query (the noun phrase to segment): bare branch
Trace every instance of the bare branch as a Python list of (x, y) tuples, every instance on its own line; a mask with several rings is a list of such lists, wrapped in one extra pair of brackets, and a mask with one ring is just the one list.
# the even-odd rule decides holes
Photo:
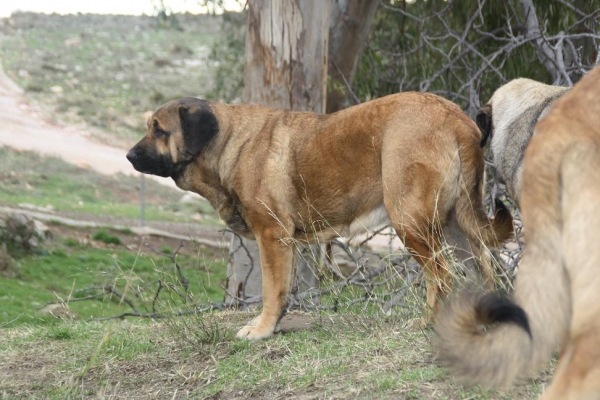
[(523, 13), (525, 16), (527, 30), (526, 37), (534, 37), (538, 55), (542, 63), (547, 71), (552, 77), (554, 84), (568, 83), (572, 87), (572, 83), (564, 67), (564, 62), (558, 61), (562, 59), (562, 52), (555, 49), (545, 40), (532, 0), (519, 0)]

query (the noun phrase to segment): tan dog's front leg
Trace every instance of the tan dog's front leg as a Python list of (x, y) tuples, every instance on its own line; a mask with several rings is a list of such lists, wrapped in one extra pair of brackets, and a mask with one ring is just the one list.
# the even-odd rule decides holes
[(288, 298), (293, 270), (293, 245), (282, 240), (282, 228), (278, 229), (266, 229), (259, 232), (254, 232), (259, 247), (262, 273), (262, 283), (263, 305), (262, 313), (237, 333), (238, 338), (253, 340), (263, 339), (272, 335), (275, 331), (277, 325), (283, 314)]

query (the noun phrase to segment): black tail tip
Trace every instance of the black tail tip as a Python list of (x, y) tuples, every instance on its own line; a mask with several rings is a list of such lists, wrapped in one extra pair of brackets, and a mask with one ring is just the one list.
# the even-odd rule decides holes
[(527, 315), (523, 309), (505, 296), (493, 292), (485, 295), (480, 298), (476, 305), (476, 311), (479, 320), (486, 324), (505, 323), (513, 323), (525, 330), (532, 339), (532, 335)]

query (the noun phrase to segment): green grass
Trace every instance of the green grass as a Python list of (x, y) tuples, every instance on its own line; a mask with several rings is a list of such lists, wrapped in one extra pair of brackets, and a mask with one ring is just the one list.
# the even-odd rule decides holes
[[(155, 246), (157, 253), (141, 247), (141, 251), (128, 250), (130, 231), (105, 228), (94, 242), (94, 231), (78, 232), (72, 236), (60, 236), (45, 244), (42, 252), (17, 259), (15, 277), (0, 277), (0, 372), (3, 396), (9, 398), (71, 398), (112, 396), (123, 398), (277, 398), (462, 399), (536, 399), (548, 382), (551, 370), (545, 371), (538, 380), (522, 382), (505, 393), (491, 392), (480, 388), (466, 389), (455, 383), (446, 370), (435, 364), (431, 347), (432, 331), (406, 328), (406, 315), (419, 316), (414, 312), (421, 307), (422, 293), (408, 294), (406, 304), (385, 317), (376, 303), (352, 304), (352, 300), (365, 295), (365, 290), (352, 287), (332, 292), (321, 298), (321, 305), (340, 305), (337, 312), (290, 313), (283, 322), (301, 318), (300, 328), (257, 343), (235, 340), (235, 332), (256, 314), (243, 312), (207, 312), (180, 317), (168, 316), (174, 310), (190, 311), (191, 305), (175, 291), (182, 291), (171, 258), (175, 248), (164, 245)], [(176, 258), (189, 281), (194, 303), (220, 302), (223, 296), (222, 284), (226, 278), (225, 255), (194, 248)], [(157, 311), (167, 317), (156, 320), (129, 318), (101, 323), (84, 321), (89, 318), (115, 316), (132, 309), (116, 296), (102, 296), (92, 300), (68, 302), (68, 308), (83, 320), (62, 321), (37, 311), (44, 304), (97, 292), (76, 293), (79, 289), (110, 284), (135, 301), (141, 312), (151, 312), (158, 279), (167, 285), (156, 304)], [(380, 300), (392, 289), (385, 285), (369, 292)], [(119, 237), (124, 244), (106, 246), (104, 238)], [(52, 224), (53, 228), (66, 229), (58, 224)]]
[(97, 231), (93, 234), (92, 239), (100, 241), (107, 244), (111, 244), (118, 245), (122, 244), (121, 240), (116, 236), (112, 235), (104, 230), (100, 230), (98, 231)]
[[(418, 301), (385, 317), (371, 305), (340, 305), (337, 311), (292, 312), (282, 319), (283, 332), (265, 341), (249, 342), (235, 339), (236, 331), (255, 316), (257, 312), (213, 311), (174, 317), (173, 310), (191, 311), (194, 303), (221, 302), (223, 295), (221, 286), (226, 277), (225, 256), (203, 248), (185, 248), (176, 258), (190, 284), (193, 301), (186, 301), (172, 261), (174, 248), (165, 246), (139, 251), (130, 251), (128, 233), (106, 228), (106, 236), (119, 236), (124, 244), (97, 249), (95, 243), (105, 246), (104, 242), (75, 240), (93, 234), (72, 230), (69, 236), (56, 237), (45, 244), (43, 252), (17, 259), (16, 277), (0, 279), (0, 344), (0, 372), (3, 396), (10, 398), (70, 398), (111, 396), (122, 398), (273, 398), (464, 399), (536, 399), (550, 379), (551, 369), (546, 370), (535, 380), (522, 381), (509, 391), (500, 393), (479, 388), (465, 388), (454, 382), (446, 370), (435, 363), (432, 346), (433, 332), (427, 329), (407, 328), (405, 314), (417, 315)], [(76, 292), (85, 287), (109, 284), (135, 302), (141, 312), (152, 312), (158, 279), (165, 285), (155, 306), (161, 318), (153, 320), (130, 317), (102, 322), (88, 322), (86, 318), (115, 316), (132, 309), (117, 296), (67, 302), (69, 295), (78, 298), (95, 292)], [(70, 310), (80, 316), (81, 320), (61, 320), (38, 313), (40, 306), (58, 299), (66, 301)], [(322, 305), (350, 301), (360, 294), (353, 289), (345, 289), (322, 298)]]
[[(39, 254), (30, 255), (16, 260), (16, 277), (0, 277), (0, 327), (11, 327), (26, 323), (38, 325), (52, 324), (56, 322), (52, 316), (40, 314), (38, 310), (49, 302), (67, 302), (69, 309), (84, 319), (112, 316), (132, 309), (116, 296), (102, 295), (95, 299), (86, 301), (68, 301), (70, 295), (75, 298), (103, 293), (101, 289), (79, 291), (82, 289), (110, 285), (135, 302), (140, 312), (150, 312), (154, 295), (158, 287), (158, 279), (183, 293), (174, 265), (169, 258), (149, 252), (131, 252), (124, 248), (99, 249), (88, 245), (82, 245), (72, 239), (57, 239)], [(195, 255), (178, 254), (177, 260), (189, 282), (189, 290), (195, 302), (221, 301), (223, 294), (220, 286), (225, 279), (226, 268), (221, 257), (216, 257), (210, 252), (198, 249)], [(184, 307), (181, 297), (172, 290), (164, 289), (156, 304), (158, 312), (167, 312), (178, 307)]]

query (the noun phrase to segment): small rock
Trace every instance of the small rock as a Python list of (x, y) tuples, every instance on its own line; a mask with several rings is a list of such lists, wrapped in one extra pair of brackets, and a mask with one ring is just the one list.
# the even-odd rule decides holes
[(503, 247), (508, 251), (512, 251), (517, 250), (519, 249), (519, 245), (518, 243), (514, 241), (510, 241), (510, 242), (505, 243)]
[(78, 47), (80, 46), (82, 42), (80, 37), (71, 37), (73, 38), (66, 39), (64, 43), (66, 47)]
[(47, 239), (51, 237), (52, 235), (50, 229), (42, 222), (38, 220), (33, 220), (34, 227), (35, 234), (39, 237), (43, 239)]
[(50, 236), (50, 232), (49, 228), (39, 221), (33, 220), (23, 214), (17, 213), (0, 214), (0, 242), (10, 255), (18, 254), (22, 252), (28, 252), (39, 248), (42, 242)]
[(51, 304), (46, 306), (38, 311), (42, 314), (50, 315), (56, 318), (63, 319), (79, 319), (79, 316), (75, 313), (68, 309), (68, 307), (62, 304)]
[(204, 220), (206, 218), (200, 213), (195, 213), (190, 216), (191, 219), (198, 221)]

